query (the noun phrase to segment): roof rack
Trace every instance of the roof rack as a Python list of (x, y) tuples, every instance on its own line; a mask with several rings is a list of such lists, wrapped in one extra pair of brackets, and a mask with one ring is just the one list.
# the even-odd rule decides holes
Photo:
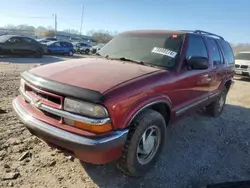
[(224, 40), (224, 38), (218, 35), (208, 32), (200, 30), (195, 30), (194, 33), (203, 34), (204, 34), (217, 37), (223, 40)]
[(218, 35), (208, 32), (201, 30), (193, 30), (195, 31), (191, 30), (182, 30), (180, 31), (192, 33), (203, 34), (217, 37), (223, 40), (224, 40), (224, 38)]

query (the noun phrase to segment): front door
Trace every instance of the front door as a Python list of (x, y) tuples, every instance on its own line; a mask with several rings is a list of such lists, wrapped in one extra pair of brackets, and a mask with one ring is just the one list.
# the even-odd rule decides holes
[(187, 63), (187, 61), (190, 57), (194, 57), (196, 56), (209, 58), (206, 45), (204, 39), (200, 36), (193, 35), (189, 35), (187, 39), (188, 45), (186, 56), (180, 71), (177, 76), (178, 80), (175, 84), (175, 88), (172, 93), (174, 101), (171, 102), (175, 103), (172, 105), (175, 106), (175, 115), (178, 116), (184, 114), (189, 111), (198, 108), (203, 105), (207, 103), (211, 85), (213, 81), (211, 77), (210, 72), (211, 68), (204, 70), (197, 70), (191, 69)]

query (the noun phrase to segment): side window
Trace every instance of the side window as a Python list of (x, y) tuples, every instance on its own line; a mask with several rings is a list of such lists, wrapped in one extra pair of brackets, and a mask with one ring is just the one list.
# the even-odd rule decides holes
[(61, 42), (61, 46), (66, 47), (67, 47), (67, 43), (65, 42)]
[(60, 47), (61, 46), (59, 42), (57, 42), (52, 45), (55, 46)]
[(221, 61), (221, 64), (225, 64), (224, 57), (223, 56), (221, 47), (218, 43), (218, 40), (216, 43), (219, 50), (220, 57)]
[(32, 44), (34, 41), (32, 39), (28, 38), (22, 38), (23, 42), (30, 44)]
[(235, 62), (235, 60), (233, 52), (231, 47), (228, 42), (224, 41), (220, 41), (220, 43), (222, 47), (222, 49), (225, 55), (225, 58), (228, 64), (234, 64)]
[(8, 41), (7, 39), (7, 43), (13, 44), (17, 44), (22, 42), (21, 41), (20, 38), (14, 37), (10, 38)]
[(207, 51), (204, 40), (200, 36), (196, 36), (190, 35), (189, 38), (189, 42), (187, 51), (186, 55), (186, 59), (190, 58), (192, 56), (196, 56), (209, 58), (208, 57)]
[(211, 58), (213, 62), (214, 67), (215, 66), (219, 66), (217, 65), (223, 64), (223, 60), (221, 58), (221, 54), (218, 48), (218, 46), (214, 39), (208, 38), (207, 40), (209, 48), (211, 52)]

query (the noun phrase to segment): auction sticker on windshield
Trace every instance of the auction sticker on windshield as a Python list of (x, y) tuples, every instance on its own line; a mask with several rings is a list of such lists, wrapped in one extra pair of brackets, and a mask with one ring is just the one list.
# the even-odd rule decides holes
[(172, 51), (168, 49), (158, 47), (154, 47), (151, 52), (154, 53), (156, 53), (168, 56), (174, 58), (175, 58), (175, 57), (177, 54), (177, 52)]

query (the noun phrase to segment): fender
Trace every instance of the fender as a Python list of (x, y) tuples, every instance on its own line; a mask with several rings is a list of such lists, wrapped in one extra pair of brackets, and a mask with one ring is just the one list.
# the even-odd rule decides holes
[(233, 78), (227, 77), (221, 84), (219, 88), (220, 88), (221, 91), (223, 87), (224, 88), (225, 85), (228, 81), (230, 84), (230, 86), (232, 86), (234, 82), (232, 79)]
[(120, 128), (123, 129), (129, 126), (130, 124), (136, 116), (137, 115), (142, 111), (148, 107), (155, 104), (160, 103), (164, 103), (169, 106), (170, 109), (172, 109), (172, 104), (170, 98), (166, 95), (159, 95), (155, 96), (150, 96), (142, 99), (138, 101), (137, 102), (135, 105), (133, 105), (123, 119), (121, 124)]

